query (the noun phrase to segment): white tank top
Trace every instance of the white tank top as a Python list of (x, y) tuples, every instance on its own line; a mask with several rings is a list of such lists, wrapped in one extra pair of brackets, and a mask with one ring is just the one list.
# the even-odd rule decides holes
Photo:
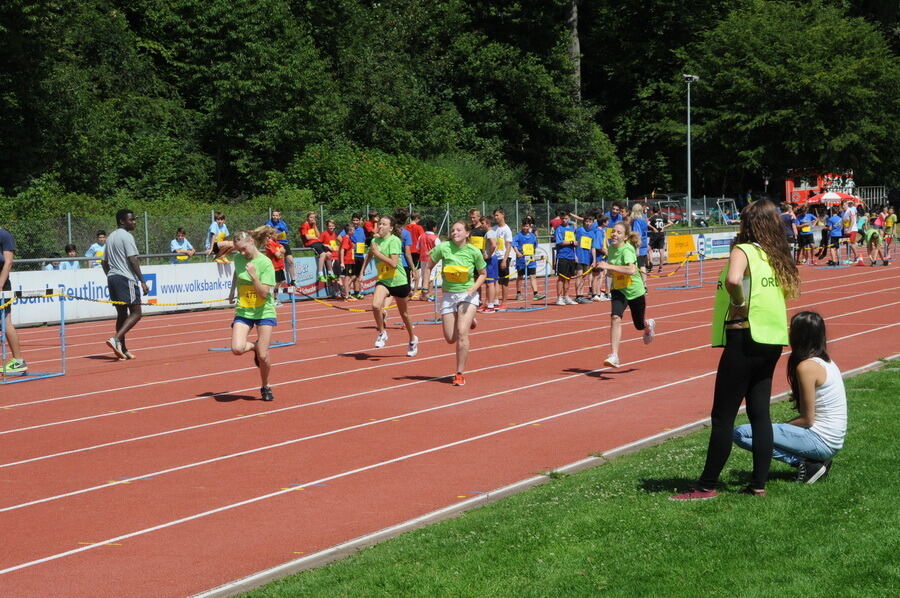
[(810, 429), (820, 437), (831, 449), (838, 450), (842, 448), (847, 426), (847, 405), (845, 389), (840, 370), (833, 361), (827, 362), (820, 358), (814, 356), (813, 360), (826, 370), (826, 381), (815, 390), (815, 409), (814, 422)]

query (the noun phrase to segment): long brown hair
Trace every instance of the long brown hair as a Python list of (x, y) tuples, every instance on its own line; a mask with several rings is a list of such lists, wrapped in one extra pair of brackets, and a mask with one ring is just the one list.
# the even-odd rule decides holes
[(800, 280), (798, 271), (787, 242), (783, 224), (773, 203), (763, 200), (759, 200), (746, 206), (741, 212), (740, 229), (735, 240), (735, 244), (748, 243), (757, 243), (766, 254), (785, 297), (792, 298), (799, 296), (800, 288)]

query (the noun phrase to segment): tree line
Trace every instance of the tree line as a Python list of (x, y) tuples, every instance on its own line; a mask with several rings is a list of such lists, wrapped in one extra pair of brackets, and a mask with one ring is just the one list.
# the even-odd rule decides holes
[(853, 169), (864, 183), (898, 185), (900, 159), (892, 147), (900, 120), (899, 5), (875, 0), (656, 0), (332, 0), (326, 3), (309, 0), (7, 0), (0, 8), (0, 197), (40, 196), (36, 205), (65, 203), (66, 193), (106, 200), (239, 202), (251, 196), (301, 197), (340, 208), (364, 203), (433, 204), (475, 200), (501, 203), (519, 198), (558, 201), (612, 200), (647, 192), (685, 189), (685, 72), (701, 77), (692, 87), (694, 193), (716, 195), (761, 186), (762, 173), (770, 173), (774, 187), (787, 168)]

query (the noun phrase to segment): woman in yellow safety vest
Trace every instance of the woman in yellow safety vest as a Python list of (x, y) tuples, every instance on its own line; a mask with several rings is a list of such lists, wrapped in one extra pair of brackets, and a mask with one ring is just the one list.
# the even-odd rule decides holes
[(720, 275), (716, 293), (712, 329), (712, 346), (725, 347), (718, 366), (711, 417), (711, 431), (705, 466), (697, 486), (689, 492), (673, 496), (672, 500), (701, 500), (715, 497), (719, 476), (730, 454), (735, 420), (741, 402), (745, 399), (752, 430), (753, 471), (749, 485), (742, 493), (763, 497), (773, 451), (773, 432), (769, 410), (773, 373), (783, 347), (788, 344), (788, 331), (785, 299), (798, 296), (800, 283), (798, 271), (790, 251), (776, 207), (770, 201), (757, 201), (742, 209), (740, 228), (729, 257), (729, 261)]

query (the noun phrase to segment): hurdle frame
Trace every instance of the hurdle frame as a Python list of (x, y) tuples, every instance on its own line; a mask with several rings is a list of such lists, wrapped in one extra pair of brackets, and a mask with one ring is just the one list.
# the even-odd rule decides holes
[[(10, 291), (0, 292), (0, 305), (5, 304), (7, 300), (11, 301), (10, 308), (18, 299), (30, 297), (59, 297), (60, 313), (59, 335), (60, 339), (60, 371), (54, 372), (8, 374), (4, 371), (7, 359), (7, 333), (6, 316), (0, 318), (0, 386), (10, 384), (35, 381), (45, 379), (64, 376), (66, 372), (66, 361), (67, 355), (65, 333), (65, 304), (67, 297), (54, 292), (53, 289), (48, 288), (43, 291)], [(11, 312), (7, 315), (11, 319)]]
[[(291, 308), (291, 319), (292, 337), (290, 341), (279, 342), (270, 344), (269, 348), (272, 349), (293, 346), (297, 344), (298, 338), (297, 326), (296, 297), (295, 289), (297, 289), (296, 285), (290, 285), (286, 287), (276, 287), (272, 290), (276, 293), (276, 299), (282, 295), (281, 290), (287, 289), (290, 298)], [(231, 351), (231, 347), (209, 347), (207, 351)]]
[(699, 284), (694, 285), (690, 284), (690, 264), (691, 262), (689, 258), (698, 253), (695, 251), (685, 253), (686, 260), (684, 263), (684, 284), (675, 286), (664, 287), (660, 287), (660, 290), (685, 290), (701, 288), (703, 283), (703, 260), (698, 254), (699, 272), (700, 277)]

